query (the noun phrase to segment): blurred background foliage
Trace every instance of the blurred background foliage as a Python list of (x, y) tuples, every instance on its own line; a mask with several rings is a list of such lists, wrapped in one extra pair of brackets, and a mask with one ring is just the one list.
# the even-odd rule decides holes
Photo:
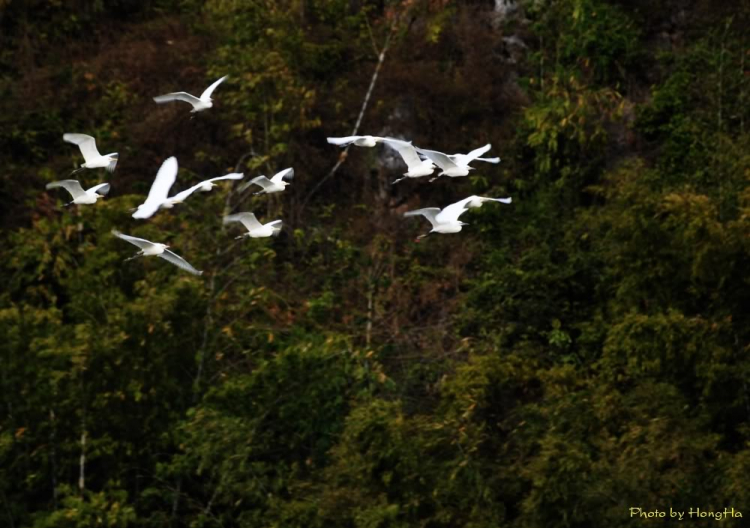
[[(750, 149), (748, 92), (750, 5), (747, 1), (490, 0), (81, 1), (0, 0), (0, 220), (2, 227), (0, 310), (0, 525), (9, 527), (540, 528), (641, 526), (628, 508), (750, 512), (750, 283)], [(333, 174), (342, 152), (324, 139), (352, 132), (380, 56), (383, 60), (359, 132), (402, 137), (426, 148), (462, 153), (489, 142), (503, 163), (481, 166), (467, 179), (390, 183), (403, 169), (388, 150), (353, 148)], [(254, 197), (229, 185), (137, 224), (128, 212), (146, 194), (160, 161), (173, 154), (181, 163), (176, 189), (238, 169), (250, 177), (294, 166), (295, 181), (282, 195)], [(78, 149), (61, 141), (63, 132), (91, 133), (102, 151), (121, 153), (116, 173), (81, 172), (85, 187), (109, 178), (113, 192), (95, 207), (63, 208), (63, 195), (43, 189), (80, 163)], [(401, 218), (407, 209), (446, 205), (471, 194), (514, 197), (513, 204), (471, 211), (464, 232), (412, 242), (427, 222)], [(192, 277), (155, 258), (122, 265), (131, 249), (109, 235), (112, 228), (168, 244), (206, 274)], [(279, 238), (235, 241), (235, 226), (221, 226), (220, 215), (243, 210), (286, 223)], [(221, 75), (230, 76), (215, 94), (215, 107), (191, 120), (184, 104), (156, 106), (150, 97), (178, 89), (198, 93)]]

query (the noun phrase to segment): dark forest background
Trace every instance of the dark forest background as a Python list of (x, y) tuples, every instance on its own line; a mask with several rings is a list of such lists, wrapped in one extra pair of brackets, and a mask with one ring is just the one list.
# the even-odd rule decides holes
[[(740, 510), (746, 518), (726, 521), (738, 527), (750, 517), (750, 84), (750, 1), (616, 0), (380, 0), (208, 0), (4, 0), (0, 6), (0, 526), (11, 528), (157, 527), (254, 528), (578, 528), (643, 526), (628, 510)], [(470, 177), (408, 180), (390, 185), (406, 168), (386, 147), (340, 149), (325, 140), (352, 132), (382, 52), (382, 62), (358, 132), (405, 138), (420, 146), (454, 154), (490, 143), (500, 165), (478, 164)], [(281, 195), (255, 196), (230, 183), (139, 223), (128, 212), (142, 201), (162, 161), (174, 154), (181, 165), (175, 190), (238, 169), (248, 178), (294, 166), (296, 179)], [(79, 150), (61, 140), (66, 131), (94, 135), (101, 152), (121, 155), (114, 175), (93, 169), (78, 174), (85, 187), (109, 180), (111, 194), (96, 205), (64, 208), (65, 193), (44, 188), (82, 163)], [(463, 232), (415, 241), (428, 222), (401, 216), (410, 209), (447, 205), (472, 194), (513, 197), (513, 205), (489, 204), (465, 214)], [(205, 273), (195, 278), (157, 258), (122, 263), (136, 249), (110, 235), (112, 229), (167, 244)], [(221, 225), (221, 215), (245, 210), (285, 223), (279, 238), (235, 241), (238, 230)], [(152, 96), (183, 89), (196, 95), (222, 75), (230, 76), (214, 93), (215, 107), (192, 118), (186, 104), (155, 105)]]

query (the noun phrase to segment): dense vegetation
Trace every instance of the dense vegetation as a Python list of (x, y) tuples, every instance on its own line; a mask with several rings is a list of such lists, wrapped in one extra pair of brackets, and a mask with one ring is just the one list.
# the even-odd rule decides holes
[[(513, 2), (429, 0), (84, 1), (8, 0), (0, 3), (0, 221), (2, 225), (0, 311), (0, 526), (20, 527), (535, 528), (642, 526), (628, 509), (742, 511), (744, 518), (724, 521), (738, 527), (750, 516), (750, 165), (748, 1), (532, 0)], [(348, 135), (354, 127), (380, 57), (382, 62), (359, 132), (404, 137), (425, 148), (462, 153), (490, 141), (501, 165), (480, 165), (470, 178), (391, 183), (404, 167), (386, 148), (352, 148), (344, 160), (325, 137)], [(130, 218), (162, 160), (174, 154), (181, 164), (176, 189), (238, 168), (251, 177), (294, 166), (295, 182), (280, 196), (255, 196), (228, 184), (142, 223)], [(100, 170), (79, 174), (85, 186), (110, 180), (113, 192), (94, 206), (64, 209), (62, 192), (43, 191), (80, 163), (78, 150), (60, 139), (65, 131), (95, 135), (102, 152), (120, 152), (120, 162), (112, 177)], [(464, 232), (414, 241), (427, 222), (401, 216), (411, 208), (446, 205), (471, 194), (514, 197), (512, 206), (492, 204), (467, 214)], [(206, 274), (195, 278), (156, 258), (121, 263), (134, 249), (110, 235), (111, 228), (168, 244)], [(244, 209), (286, 223), (279, 238), (236, 241), (220, 215)], [(197, 93), (225, 73), (212, 109), (190, 120), (186, 104), (155, 105), (150, 97), (178, 89)]]

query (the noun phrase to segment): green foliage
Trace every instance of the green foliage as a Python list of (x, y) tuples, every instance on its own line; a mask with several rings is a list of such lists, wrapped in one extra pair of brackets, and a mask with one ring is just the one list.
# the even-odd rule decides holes
[[(743, 4), (707, 17), (702, 6), (685, 6), (685, 18), (662, 6), (596, 0), (528, 1), (500, 24), (483, 2), (423, 2), (159, 0), (148, 2), (0, 2), (0, 159), (3, 163), (0, 316), (0, 525), (17, 527), (390, 528), (549, 528), (641, 525), (627, 509), (745, 508), (750, 453), (748, 268), (750, 264), (750, 151), (746, 35), (750, 14)], [(498, 165), (479, 164), (472, 178), (388, 184), (394, 174), (382, 150), (353, 148), (344, 156), (323, 139), (351, 131), (387, 35), (392, 39), (358, 132), (408, 137), (421, 146), (454, 152), (491, 142), (504, 161)], [(181, 160), (176, 190), (239, 167), (248, 177), (293, 165), (296, 178), (285, 194), (257, 197), (226, 184), (139, 224), (127, 212), (141, 201), (157, 165), (169, 154)], [(62, 178), (81, 158), (60, 136), (72, 130), (95, 134), (103, 150), (119, 150), (122, 162), (113, 176), (91, 170), (78, 174), (85, 186), (110, 180), (113, 193), (93, 206), (63, 208), (63, 191), (42, 192), (45, 183)], [(489, 204), (466, 213), (463, 233), (412, 241), (420, 227), (401, 218), (406, 210), (450, 203), (469, 194), (513, 197), (512, 205)], [(149, 98), (165, 89), (205, 84), (227, 73), (212, 110), (189, 119), (182, 105), (154, 106)], [(154, 257), (122, 263), (135, 249), (111, 235), (112, 228), (169, 245), (205, 274), (190, 276)], [(285, 223), (279, 238), (233, 240), (239, 226), (221, 226), (220, 215), (245, 210)]]

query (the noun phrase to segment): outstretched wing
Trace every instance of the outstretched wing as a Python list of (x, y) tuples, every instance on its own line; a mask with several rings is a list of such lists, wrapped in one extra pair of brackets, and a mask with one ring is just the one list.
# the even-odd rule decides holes
[(115, 154), (110, 154), (110, 157), (113, 158), (109, 165), (105, 168), (108, 172), (113, 173), (118, 162), (119, 156), (117, 153), (113, 153)]
[(179, 267), (184, 270), (196, 275), (202, 275), (203, 271), (200, 271), (196, 269), (185, 260), (181, 257), (166, 248), (163, 253), (159, 254), (158, 256)]
[(171, 197), (167, 198), (166, 202), (178, 203), (182, 202), (199, 188), (201, 184), (198, 184), (178, 193)]
[(423, 154), (444, 171), (451, 169), (458, 168), (458, 167), (450, 157), (445, 154), (441, 152), (429, 150), (422, 149), (416, 148), (418, 152)]
[(178, 164), (175, 157), (171, 157), (164, 161), (158, 172), (145, 201), (132, 216), (135, 218), (143, 219), (151, 217), (158, 209), (161, 204), (166, 201), (169, 190), (175, 181), (178, 169)]
[(504, 198), (491, 198), (479, 197), (483, 199), (482, 200), (499, 202), (502, 203), (507, 204), (511, 204), (512, 202), (512, 197)]
[(344, 147), (345, 146), (367, 136), (349, 136), (347, 137), (342, 137), (338, 138), (328, 137), (327, 140), (328, 143)]
[(95, 138), (86, 134), (72, 133), (67, 133), (63, 135), (64, 141), (74, 144), (78, 146), (86, 162), (91, 161), (101, 156), (96, 147)]
[(470, 162), (478, 158), (491, 149), (491, 144), (487, 144), (484, 146), (473, 150), (464, 156), (465, 163), (468, 165)]
[(228, 76), (224, 76), (219, 79), (212, 84), (201, 94), (200, 99), (205, 100), (210, 99), (213, 92)]
[(147, 249), (154, 246), (155, 244), (147, 240), (123, 234), (117, 230), (113, 228), (112, 234), (142, 249)]
[(457, 221), (460, 215), (467, 211), (470, 203), (477, 197), (475, 196), (471, 196), (460, 201), (445, 207), (438, 216), (438, 220), (442, 223), (451, 223)]
[(153, 99), (156, 103), (161, 104), (174, 101), (182, 101), (191, 104), (194, 108), (201, 102), (199, 98), (185, 92), (177, 92), (175, 93), (171, 93), (154, 97)]
[(192, 194), (204, 185), (204, 184), (216, 181), (230, 179), (235, 180), (244, 178), (244, 173), (232, 173), (224, 176), (212, 178), (201, 182), (175, 195), (169, 199), (169, 201), (178, 202), (178, 203), (183, 201)]
[(217, 181), (224, 180), (238, 180), (244, 178), (244, 173), (231, 173), (226, 175), (209, 179), (204, 181), (200, 183), (204, 183)]
[(103, 196), (107, 194), (109, 194), (108, 193), (110, 189), (110, 184), (108, 183), (103, 183), (98, 185), (97, 185), (89, 189), (88, 188), (88, 192), (93, 192)]
[(265, 189), (267, 189), (273, 185), (271, 181), (267, 178), (264, 176), (259, 176), (249, 181), (251, 182), (248, 183), (258, 185), (264, 188)]
[(278, 236), (281, 230), (282, 222), (282, 220), (276, 220), (276, 221), (269, 222), (269, 223), (265, 225), (272, 226), (274, 230), (272, 234), (272, 236)]
[(66, 189), (70, 194), (74, 200), (81, 196), (85, 195), (85, 192), (78, 181), (70, 179), (71, 180), (64, 180), (60, 181), (52, 182), (46, 185), (47, 189), (57, 188), (61, 187)]
[(407, 217), (421, 215), (428, 219), (434, 228), (440, 223), (437, 221), (436, 216), (440, 213), (440, 209), (435, 207), (430, 208), (425, 208), (404, 213), (404, 216)]
[(284, 178), (291, 179), (294, 177), (294, 168), (287, 168), (278, 173), (271, 178), (271, 181), (275, 183), (280, 183)]
[(386, 138), (382, 140), (382, 142), (394, 149), (400, 154), (409, 169), (412, 169), (422, 165), (422, 161), (419, 157), (416, 148), (409, 142), (390, 138)]
[(257, 219), (253, 213), (248, 212), (244, 212), (231, 215), (223, 216), (223, 223), (225, 224), (235, 222), (240, 222), (246, 227), (248, 231), (263, 227), (261, 223)]

